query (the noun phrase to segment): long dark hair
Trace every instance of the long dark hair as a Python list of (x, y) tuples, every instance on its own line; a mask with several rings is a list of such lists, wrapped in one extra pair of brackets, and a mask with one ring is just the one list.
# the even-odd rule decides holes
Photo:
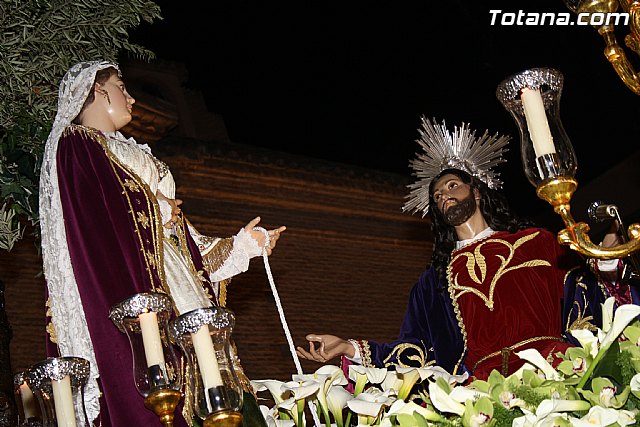
[(464, 171), (456, 169), (445, 169), (431, 181), (429, 189), (429, 215), (431, 219), (431, 228), (434, 238), (435, 247), (432, 256), (431, 264), (435, 269), (440, 278), (444, 277), (455, 243), (458, 239), (454, 227), (447, 224), (442, 214), (437, 208), (433, 196), (434, 187), (439, 178), (447, 174), (454, 174), (473, 189), (477, 189), (480, 194), (480, 210), (485, 220), (493, 230), (515, 232), (535, 225), (531, 220), (519, 217), (512, 212), (505, 197), (499, 191), (489, 188), (487, 184)]

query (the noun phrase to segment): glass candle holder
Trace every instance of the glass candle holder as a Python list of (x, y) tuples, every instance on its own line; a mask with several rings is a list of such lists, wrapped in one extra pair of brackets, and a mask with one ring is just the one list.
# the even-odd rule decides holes
[(140, 394), (145, 398), (152, 392), (159, 389), (169, 389), (179, 390), (181, 386), (181, 368), (179, 360), (169, 340), (167, 329), (173, 308), (171, 299), (167, 295), (158, 293), (139, 293), (128, 298), (113, 306), (110, 311), (109, 317), (121, 332), (125, 333), (129, 340), (133, 357), (133, 376), (135, 385)]
[(569, 138), (564, 129), (560, 117), (559, 106), (563, 83), (563, 76), (559, 71), (549, 68), (533, 68), (508, 77), (498, 85), (496, 92), (497, 97), (514, 119), (519, 129), (521, 144), (521, 156), (525, 173), (531, 184), (537, 187), (542, 183), (561, 177), (574, 177), (577, 169), (577, 160)]
[(172, 340), (179, 344), (187, 358), (190, 380), (187, 391), (192, 395), (194, 413), (204, 421), (204, 425), (235, 425), (241, 423), (242, 389), (235, 371), (230, 349), (230, 339), (236, 316), (231, 311), (218, 307), (209, 307), (195, 310), (181, 315), (170, 323), (170, 332)]
[(42, 418), (42, 425), (49, 427), (72, 427), (89, 425), (84, 406), (84, 388), (88, 380), (90, 371), (89, 362), (85, 359), (77, 357), (60, 357), (56, 358), (49, 358), (32, 366), (25, 374), (28, 385), (38, 401)]
[(38, 402), (27, 382), (26, 375), (27, 371), (19, 371), (14, 376), (14, 394), (15, 400), (18, 410), (18, 425), (21, 427), (38, 427), (42, 426), (42, 419)]

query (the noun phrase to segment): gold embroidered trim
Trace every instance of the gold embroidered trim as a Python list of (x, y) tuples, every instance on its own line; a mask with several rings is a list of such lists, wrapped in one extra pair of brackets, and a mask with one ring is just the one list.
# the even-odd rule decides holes
[(457, 322), (461, 332), (463, 341), (463, 349), (458, 360), (455, 365), (452, 374), (456, 375), (461, 365), (468, 348), (467, 345), (467, 335), (466, 330), (459, 306), (454, 294), (454, 290), (451, 284), (452, 282), (452, 263), (450, 262), (447, 267), (447, 274), (448, 288)]
[(408, 361), (409, 360), (415, 361), (419, 363), (419, 367), (423, 367), (435, 364), (435, 361), (426, 362), (426, 358), (423, 349), (417, 345), (409, 343), (402, 343), (395, 346), (388, 356), (384, 360), (385, 367), (387, 367), (394, 364), (388, 361), (396, 354), (397, 365), (403, 367), (416, 367), (405, 363), (401, 359), (402, 355), (405, 351), (414, 350), (418, 352), (418, 355), (413, 355), (407, 356)]
[[(120, 169), (130, 177), (124, 181), (130, 181), (143, 190), (147, 204), (146, 208), (148, 212), (152, 212), (155, 220), (150, 222), (153, 248), (154, 253), (148, 253), (142, 249), (145, 245), (135, 216), (133, 217), (133, 221), (142, 252), (146, 262), (150, 281), (153, 291), (167, 292), (168, 288), (164, 272), (164, 259), (162, 247), (162, 228), (160, 210), (155, 196), (147, 185), (136, 173), (120, 162), (120, 160), (109, 150), (106, 138), (102, 133), (95, 129), (77, 124), (72, 124), (65, 129), (64, 136), (72, 132), (78, 132), (82, 134), (86, 137), (98, 143), (103, 149), (108, 159), (115, 176), (123, 189), (131, 187), (131, 184), (125, 185), (117, 172), (116, 167)], [(156, 287), (150, 267), (155, 265), (162, 267), (156, 269), (162, 289)], [(128, 193), (124, 190), (124, 194), (132, 216), (136, 212)]]
[(231, 236), (230, 238), (220, 239), (207, 254), (202, 257), (204, 269), (212, 274), (220, 268), (231, 254), (233, 247), (233, 239)]
[(356, 345), (359, 351), (361, 360), (361, 365), (364, 367), (374, 367), (371, 359), (371, 353), (370, 346), (368, 340), (360, 340), (348, 339), (349, 342)]
[[(231, 278), (228, 278), (223, 280), (219, 282), (218, 301), (220, 306), (222, 307), (226, 307), (227, 297), (227, 292), (228, 286), (231, 282)], [(208, 288), (206, 291), (207, 291), (208, 294)]]
[(510, 346), (502, 348), (502, 349), (491, 353), (479, 359), (474, 365), (472, 371), (475, 371), (478, 366), (483, 362), (495, 356), (502, 355), (502, 375), (507, 375), (508, 371), (508, 359), (512, 351), (522, 346), (535, 342), (547, 340), (564, 341), (561, 337), (545, 336), (538, 337), (533, 337), (516, 343)]
[[(458, 273), (455, 274), (451, 287), (454, 291), (451, 297), (456, 299), (467, 293), (472, 293), (480, 298), (490, 310), (494, 310), (494, 294), (497, 283), (503, 275), (511, 271), (525, 267), (550, 266), (550, 262), (539, 259), (527, 261), (515, 266), (508, 267), (517, 249), (525, 243), (535, 238), (540, 233), (539, 231), (519, 238), (513, 245), (502, 239), (487, 239), (476, 246), (473, 253), (466, 251), (459, 253), (450, 261), (450, 265), (460, 258), (467, 257), (466, 265), (469, 276), (476, 284), (481, 285), (484, 283), (487, 273), (487, 266), (485, 257), (481, 252), (482, 247), (488, 243), (501, 243), (509, 249), (509, 254), (506, 259), (499, 255), (496, 256), (501, 259), (501, 264), (496, 273), (493, 277), (489, 286), (489, 294), (488, 296), (478, 289), (471, 286), (463, 286), (458, 284)], [(480, 271), (480, 278), (476, 273), (476, 265)]]

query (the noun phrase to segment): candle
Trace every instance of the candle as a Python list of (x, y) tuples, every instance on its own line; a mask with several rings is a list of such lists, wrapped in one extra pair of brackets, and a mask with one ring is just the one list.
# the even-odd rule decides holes
[(67, 374), (62, 380), (52, 380), (52, 385), (56, 417), (58, 427), (76, 427), (76, 421), (71, 388), (70, 378)]
[(546, 154), (552, 154), (556, 152), (546, 115), (542, 98), (539, 90), (524, 88), (523, 87), (521, 97), (528, 129), (533, 145), (536, 158)]
[(143, 313), (138, 316), (139, 318), (147, 366), (150, 367), (157, 365), (159, 365), (164, 372), (165, 364), (164, 357), (156, 313), (153, 312)]
[(25, 382), (19, 386), (22, 404), (24, 415), (25, 420), (37, 417), (37, 411), (36, 400), (34, 395), (29, 387)]
[(191, 333), (192, 340), (204, 385), (205, 391), (212, 387), (222, 386), (223, 382), (220, 373), (219, 368), (212, 341), (209, 332), (208, 325), (204, 325), (195, 333)]

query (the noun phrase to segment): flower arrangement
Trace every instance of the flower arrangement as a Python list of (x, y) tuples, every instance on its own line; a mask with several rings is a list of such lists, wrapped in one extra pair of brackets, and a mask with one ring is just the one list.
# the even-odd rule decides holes
[(438, 366), (423, 368), (367, 368), (356, 365), (349, 366), (348, 376), (351, 381), (352, 393), (345, 388), (349, 383), (340, 367), (327, 365), (308, 375), (293, 375), (290, 382), (271, 380), (252, 381), (255, 392), (270, 391), (275, 403), (274, 408), (260, 407), (269, 426), (305, 426), (306, 405), (316, 411), (315, 420), (328, 427), (365, 426), (420, 426), (439, 425), (472, 427), (495, 426), (623, 426), (636, 424), (640, 419), (640, 319), (640, 305), (622, 305), (614, 311), (614, 301), (611, 297), (603, 305), (603, 326), (594, 333), (588, 330), (575, 330), (571, 332), (581, 345), (555, 355), (562, 361), (554, 368), (537, 350), (527, 349), (516, 354), (527, 363), (520, 369), (506, 378), (494, 370), (487, 380), (469, 380), (468, 374), (453, 376)]

